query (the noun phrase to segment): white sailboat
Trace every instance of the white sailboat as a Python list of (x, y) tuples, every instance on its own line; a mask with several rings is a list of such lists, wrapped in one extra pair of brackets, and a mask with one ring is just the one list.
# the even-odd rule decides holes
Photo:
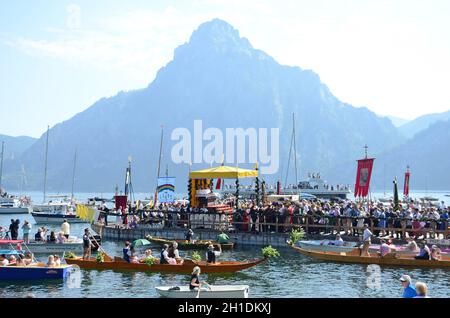
[[(44, 177), (43, 204), (33, 205), (33, 212), (31, 213), (37, 224), (38, 223), (54, 223), (61, 224), (65, 218), (70, 223), (84, 223), (88, 222), (76, 216), (76, 207), (73, 200), (73, 187), (74, 181), (72, 182), (72, 198), (69, 200), (67, 196), (64, 195), (60, 196), (49, 196), (57, 199), (46, 202), (47, 197), (46, 192), (48, 147), (49, 128), (48, 126), (47, 133), (46, 144)], [(74, 171), (75, 173), (76, 156), (75, 152), (74, 165)], [(73, 180), (74, 180), (74, 175), (73, 176)]]

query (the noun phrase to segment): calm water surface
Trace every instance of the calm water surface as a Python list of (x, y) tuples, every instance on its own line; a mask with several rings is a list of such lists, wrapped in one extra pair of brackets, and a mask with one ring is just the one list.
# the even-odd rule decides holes
[[(202, 274), (200, 279), (212, 284), (246, 284), (250, 286), (250, 297), (282, 298), (287, 297), (313, 297), (328, 298), (361, 297), (365, 298), (380, 297), (401, 297), (402, 288), (398, 280), (402, 274), (409, 274), (415, 282), (419, 280), (427, 283), (431, 298), (450, 297), (450, 270), (432, 269), (414, 269), (395, 267), (371, 267), (375, 265), (340, 264), (317, 261), (285, 248), (279, 248), (281, 257), (241, 272), (230, 274)], [(168, 285), (172, 286), (188, 284), (190, 276), (186, 275), (151, 273), (81, 270), (79, 287), (66, 281), (4, 282), (0, 282), (0, 297), (24, 297), (31, 292), (37, 297), (99, 297), (103, 298), (122, 297), (159, 297), (155, 290), (155, 286)], [(224, 251), (220, 259), (227, 260), (245, 260), (260, 257), (260, 247), (238, 247), (233, 251)], [(9, 226), (11, 217), (21, 219), (21, 225), (26, 218), (33, 224), (32, 234), (37, 230), (31, 215), (2, 215), (0, 219), (1, 226)], [(122, 242), (104, 241), (103, 248), (111, 255), (121, 255)], [(71, 234), (81, 236), (83, 230), (89, 224), (71, 224)], [(49, 229), (60, 230), (58, 225), (45, 225)], [(181, 256), (189, 256), (192, 252), (180, 251)], [(38, 255), (38, 259), (45, 261), (46, 255)], [(153, 246), (154, 253), (158, 254), (158, 246)]]

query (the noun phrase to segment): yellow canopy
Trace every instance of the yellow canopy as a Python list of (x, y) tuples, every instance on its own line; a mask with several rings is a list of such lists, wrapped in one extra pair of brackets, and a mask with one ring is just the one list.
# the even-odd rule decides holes
[(215, 167), (196, 171), (189, 172), (189, 177), (192, 179), (216, 179), (220, 178), (227, 179), (233, 179), (251, 177), (258, 177), (258, 170), (252, 170), (244, 169), (236, 167), (224, 166)]

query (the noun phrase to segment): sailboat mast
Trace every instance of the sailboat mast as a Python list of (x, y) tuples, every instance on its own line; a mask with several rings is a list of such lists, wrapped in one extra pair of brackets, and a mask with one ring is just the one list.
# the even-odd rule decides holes
[(160, 169), (162, 153), (163, 137), (163, 125), (161, 125), (161, 130), (160, 147), (159, 155), (158, 166), (157, 176), (159, 179), (160, 175)]
[(48, 151), (48, 147), (49, 129), (49, 125), (47, 128), (46, 140), (45, 157), (45, 161), (44, 178), (44, 182), (43, 197), (43, 201), (45, 204), (46, 198), (46, 190), (47, 172), (47, 167)]
[(77, 154), (77, 150), (75, 150), (74, 158), (73, 171), (72, 181), (71, 194), (71, 198), (73, 201), (74, 197), (74, 191), (75, 175), (76, 166)]
[(296, 182), (295, 185), (298, 186), (297, 166), (297, 158), (296, 147), (295, 130), (295, 115), (293, 112), (293, 143), (294, 153), (295, 171), (295, 178)]
[(3, 164), (4, 148), (4, 141), (2, 141), (2, 150), (1, 154), (0, 169), (0, 191), (2, 188), (2, 176)]

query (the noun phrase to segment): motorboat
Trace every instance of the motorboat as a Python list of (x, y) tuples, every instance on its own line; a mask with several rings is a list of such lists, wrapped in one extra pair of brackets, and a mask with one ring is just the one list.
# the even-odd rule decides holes
[[(14, 281), (19, 280), (23, 281), (49, 279), (63, 279), (69, 276), (74, 267), (72, 265), (64, 264), (50, 267), (41, 262), (33, 262), (29, 265), (19, 264), (15, 261), (6, 265), (0, 266), (0, 281)], [(0, 250), (0, 254), (6, 258), (13, 256), (17, 259), (22, 258), (24, 254), (23, 251), (11, 250)]]
[(249, 285), (208, 285), (208, 288), (204, 288), (191, 290), (190, 291), (189, 286), (163, 286), (155, 287), (156, 291), (163, 297), (172, 298), (219, 298), (223, 299), (234, 298), (248, 298), (249, 294)]
[(17, 198), (19, 197), (0, 197), (0, 215), (3, 214), (28, 214), (31, 212), (31, 208), (29, 203), (29, 199), (25, 197)]
[(33, 205), (33, 212), (31, 213), (37, 224), (38, 223), (57, 224), (61, 224), (65, 218), (70, 223), (86, 223), (87, 221), (78, 217), (76, 214), (76, 206), (69, 201), (65, 201), (55, 202), (50, 201), (49, 203), (45, 204), (37, 205)]

